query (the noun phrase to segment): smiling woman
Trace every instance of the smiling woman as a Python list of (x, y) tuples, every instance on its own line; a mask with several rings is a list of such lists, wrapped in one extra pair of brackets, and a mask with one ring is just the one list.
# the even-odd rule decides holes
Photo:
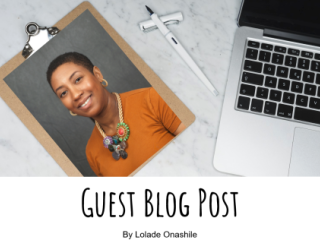
[(86, 147), (86, 151), (87, 159), (93, 171), (99, 176), (128, 176), (184, 129), (185, 125), (181, 121), (156, 91), (152, 87), (133, 90), (119, 94), (110, 92), (105, 88), (108, 84), (98, 67), (93, 65), (89, 59), (82, 54), (74, 52), (69, 52), (59, 56), (50, 63), (47, 72), (47, 79), (52, 89), (63, 104), (72, 114), (92, 118), (96, 123)]

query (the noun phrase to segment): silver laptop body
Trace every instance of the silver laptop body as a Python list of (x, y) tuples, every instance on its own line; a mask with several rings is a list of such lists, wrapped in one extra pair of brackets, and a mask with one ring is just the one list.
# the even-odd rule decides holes
[[(236, 32), (223, 105), (213, 162), (215, 168), (219, 171), (244, 176), (320, 176), (320, 109), (317, 108), (318, 104), (315, 100), (320, 99), (320, 84), (316, 83), (318, 71), (317, 65), (320, 60), (316, 59), (320, 54), (320, 47), (313, 45), (278, 38), (265, 34), (265, 30), (249, 27), (239, 27)], [(259, 60), (261, 51), (270, 53), (270, 60), (265, 62)], [(284, 103), (285, 92), (287, 97), (294, 95), (294, 103)], [(273, 59), (274, 54), (283, 55), (283, 63), (276, 64), (277, 58)], [(253, 55), (258, 54), (256, 59), (248, 58), (248, 50), (256, 50)], [(246, 82), (245, 72), (250, 80), (251, 75), (256, 76), (254, 83)], [(266, 83), (268, 76), (268, 80), (277, 79), (276, 85)], [(272, 50), (266, 50), (262, 48), (262, 44), (272, 46)], [(289, 54), (289, 49), (299, 51), (299, 55)], [(249, 46), (249, 42), (259, 43), (259, 47)], [(296, 60), (295, 67), (289, 61), (293, 56)], [(308, 68), (303, 64), (304, 59), (310, 60)], [(301, 55), (312, 52), (312, 59)], [(251, 67), (255, 68), (262, 66), (261, 70), (251, 71)], [(275, 114), (270, 113), (269, 106), (272, 106), (271, 112), (275, 105)], [(313, 81), (306, 78), (314, 75), (310, 74), (315, 73)], [(276, 46), (278, 50), (284, 48), (286, 52), (275, 51)], [(276, 93), (281, 93), (281, 99), (277, 99)], [(251, 95), (246, 95), (250, 89)], [(276, 66), (271, 70), (270, 65)], [(262, 109), (256, 109), (260, 107), (262, 102)], [(302, 76), (298, 76), (300, 70)]]

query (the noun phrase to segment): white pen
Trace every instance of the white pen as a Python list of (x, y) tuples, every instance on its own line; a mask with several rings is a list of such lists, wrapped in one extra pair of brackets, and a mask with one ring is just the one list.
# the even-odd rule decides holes
[(150, 14), (151, 18), (154, 22), (155, 24), (171, 45), (178, 53), (180, 56), (187, 64), (195, 74), (212, 93), (217, 96), (218, 92), (203, 73), (183, 47), (177, 39), (173, 34), (163, 23), (158, 17), (150, 8), (146, 6), (146, 7)]

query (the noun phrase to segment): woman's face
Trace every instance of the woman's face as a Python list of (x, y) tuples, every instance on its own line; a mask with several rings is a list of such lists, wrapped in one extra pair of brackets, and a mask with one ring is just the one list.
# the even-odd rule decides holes
[(60, 65), (53, 73), (51, 79), (51, 84), (54, 91), (59, 98), (65, 106), (69, 110), (78, 115), (88, 117), (93, 117), (97, 115), (101, 112), (104, 105), (102, 104), (106, 101), (104, 91), (105, 91), (101, 84), (103, 77), (99, 69), (95, 66), (93, 70), (94, 74), (92, 74), (89, 70), (82, 66), (70, 62)]

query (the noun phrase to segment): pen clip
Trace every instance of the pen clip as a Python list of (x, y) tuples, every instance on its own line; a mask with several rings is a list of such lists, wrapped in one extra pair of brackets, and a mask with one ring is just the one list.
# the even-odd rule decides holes
[[(163, 22), (166, 26), (169, 25), (173, 24), (177, 24), (178, 25), (180, 21), (178, 20), (169, 20), (164, 22)], [(155, 26), (150, 27), (148, 28), (144, 28), (143, 26), (143, 32), (146, 33), (150, 32), (159, 28), (155, 25)]]

